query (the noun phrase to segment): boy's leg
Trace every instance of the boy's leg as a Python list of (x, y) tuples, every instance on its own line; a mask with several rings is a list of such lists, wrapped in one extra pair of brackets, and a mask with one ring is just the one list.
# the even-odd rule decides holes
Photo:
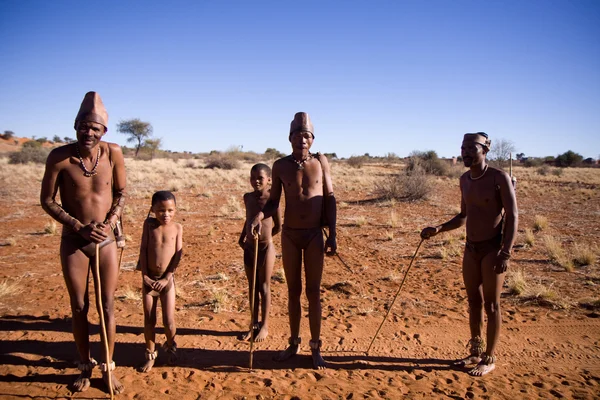
[(271, 303), (271, 294), (270, 287), (271, 279), (275, 258), (275, 251), (273, 243), (269, 243), (266, 249), (260, 251), (259, 256), (258, 287), (261, 299), (261, 315), (262, 319), (259, 332), (255, 339), (258, 342), (265, 340), (268, 335), (269, 316)]
[(73, 334), (77, 349), (79, 354), (81, 374), (78, 376), (73, 384), (73, 389), (78, 392), (83, 391), (89, 388), (93, 364), (90, 356), (89, 339), (89, 328), (87, 316), (89, 308), (89, 287), (88, 282), (90, 270), (89, 266), (90, 261), (88, 257), (78, 250), (76, 244), (66, 238), (62, 238), (60, 252), (63, 275), (69, 295), (72, 315), (72, 326)]
[(275, 361), (284, 361), (297, 354), (300, 341), (299, 335), (301, 314), (301, 306), (300, 299), (302, 291), (301, 271), (302, 255), (302, 250), (284, 228), (281, 238), (282, 254), (282, 260), (288, 288), (288, 308), (290, 328), (290, 334), (289, 347), (284, 351), (275, 356)]
[(175, 311), (176, 289), (174, 283), (167, 291), (163, 290), (160, 295), (160, 297), (162, 308), (162, 314), (165, 336), (166, 334), (166, 340), (165, 349), (169, 355), (168, 358), (168, 362), (171, 363), (177, 360), (176, 351), (177, 347), (175, 342), (176, 328), (174, 316), (175, 316)]
[(469, 372), (471, 375), (480, 376), (484, 375), (492, 371), (495, 367), (495, 350), (499, 338), (502, 319), (501, 317), (500, 298), (504, 281), (505, 273), (501, 274), (496, 274), (494, 267), (497, 260), (496, 250), (489, 253), (483, 258), (482, 262), (483, 290), (485, 311), (487, 316), (487, 330), (486, 334), (487, 344), (484, 356), (479, 364), (474, 369)]
[[(142, 300), (143, 304), (144, 320), (144, 334), (146, 345), (145, 356), (146, 360), (139, 368), (140, 372), (146, 372), (150, 371), (154, 364), (157, 355), (155, 343), (155, 334), (157, 299), (156, 297), (150, 295), (147, 288), (143, 287), (143, 296)], [(141, 285), (144, 285), (143, 281)]]
[(114, 350), (114, 346), (116, 335), (116, 324), (114, 310), (114, 296), (118, 282), (118, 261), (116, 243), (115, 241), (100, 250), (100, 275), (102, 291), (103, 310), (106, 326), (110, 360), (103, 374), (104, 381), (108, 384), (108, 373), (111, 372), (111, 380), (113, 388), (113, 392), (117, 394), (121, 393), (124, 389), (123, 385), (118, 381), (111, 369), (114, 370), (114, 364), (112, 361)]
[(309, 317), (311, 336), (310, 342), (314, 369), (320, 369), (326, 368), (326, 363), (323, 359), (320, 352), (321, 342), (320, 338), (321, 326), (321, 302), (320, 293), (324, 259), (324, 244), (322, 231), (318, 227), (318, 231), (312, 239), (305, 251), (304, 255), (306, 286), (306, 294), (309, 305)]
[(470, 346), (470, 353), (468, 357), (456, 361), (455, 364), (461, 366), (478, 363), (480, 359), (482, 340), (481, 334), (483, 326), (483, 298), (482, 287), (481, 262), (476, 258), (471, 250), (465, 249), (463, 260), (463, 268), (462, 270), (465, 287), (467, 293), (469, 309), (469, 322), (471, 337), (469, 342)]

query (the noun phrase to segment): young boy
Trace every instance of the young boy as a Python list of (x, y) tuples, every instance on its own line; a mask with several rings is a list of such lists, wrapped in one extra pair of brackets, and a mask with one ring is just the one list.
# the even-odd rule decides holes
[[(268, 334), (268, 320), (271, 302), (270, 283), (275, 257), (275, 251), (271, 237), (281, 231), (281, 217), (278, 210), (273, 217), (263, 220), (263, 228), (259, 238), (257, 273), (254, 307), (248, 332), (240, 336), (240, 340), (249, 340), (254, 329), (255, 342), (264, 341)], [(239, 239), (239, 244), (244, 251), (244, 264), (249, 286), (249, 299), (251, 304), (254, 261), (254, 238), (248, 238), (246, 234), (248, 222), (262, 209), (270, 196), (271, 170), (266, 164), (256, 164), (250, 170), (250, 183), (255, 191), (244, 194), (244, 200), (246, 211), (246, 220)], [(259, 295), (262, 300), (261, 307), (262, 324), (258, 321)]]
[(173, 221), (176, 211), (176, 198), (170, 191), (157, 191), (152, 197), (152, 208), (155, 218), (149, 217), (144, 221), (142, 241), (140, 249), (140, 262), (143, 280), (142, 284), (144, 317), (144, 332), (146, 344), (145, 362), (140, 368), (140, 372), (149, 372), (153, 366), (158, 353), (155, 347), (155, 334), (157, 298), (161, 299), (163, 322), (167, 341), (163, 347), (169, 354), (169, 362), (176, 361), (176, 347), (175, 339), (176, 329), (174, 320), (175, 306), (175, 292), (174, 273), (180, 261), (182, 254), (182, 225)]

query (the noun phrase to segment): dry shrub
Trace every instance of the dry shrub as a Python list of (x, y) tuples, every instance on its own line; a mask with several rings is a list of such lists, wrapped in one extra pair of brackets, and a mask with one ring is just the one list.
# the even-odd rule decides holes
[(279, 268), (272, 276), (272, 280), (280, 283), (284, 283), (286, 282), (285, 273), (283, 269), (284, 268)]
[(359, 168), (363, 166), (367, 160), (367, 156), (352, 156), (347, 159), (347, 164), (352, 167), (355, 168)]
[(46, 162), (50, 150), (42, 147), (24, 147), (18, 152), (13, 152), (9, 154), (9, 164), (26, 164), (30, 162), (42, 164)]
[(6, 280), (1, 282), (0, 283), (0, 298), (7, 296), (12, 296), (17, 294), (21, 292), (22, 290), (20, 286), (17, 281), (10, 282)]
[(375, 186), (375, 192), (381, 199), (388, 200), (415, 201), (427, 198), (431, 192), (432, 186), (429, 178), (422, 168), (416, 168), (416, 169), (400, 174), (379, 182)]
[(533, 232), (531, 229), (527, 228), (526, 230), (525, 228), (525, 244), (530, 247), (533, 247), (535, 243), (535, 237)]
[(552, 170), (552, 174), (559, 177), (563, 175), (564, 171), (564, 169), (562, 168), (557, 168)]
[(549, 166), (545, 165), (544, 165), (540, 167), (535, 171), (540, 175), (545, 176), (549, 174), (551, 169), (550, 168)]
[(529, 278), (525, 275), (521, 268), (516, 270), (509, 270), (507, 274), (507, 283), (510, 294), (517, 296), (518, 300), (527, 303), (534, 303), (543, 306), (550, 307), (556, 309), (566, 309), (570, 308), (572, 304), (568, 298), (559, 295), (552, 287), (552, 285), (546, 285), (541, 282), (531, 282)]
[(17, 243), (16, 239), (11, 237), (12, 238), (8, 238), (2, 241), (0, 241), (0, 246), (15, 246)]
[(533, 229), (534, 232), (539, 232), (545, 230), (548, 226), (548, 221), (546, 217), (538, 215), (537, 214), (534, 218)]
[(140, 289), (132, 289), (129, 285), (115, 295), (115, 298), (122, 301), (134, 301), (138, 302), (142, 300), (141, 291)]
[(509, 289), (510, 294), (519, 296), (524, 293), (528, 285), (523, 270), (520, 268), (516, 270), (509, 270), (507, 274), (507, 285)]
[(396, 213), (393, 209), (390, 214), (390, 218), (388, 222), (388, 226), (392, 228), (396, 228), (398, 225), (398, 218)]
[(44, 233), (47, 234), (53, 235), (56, 234), (57, 230), (57, 225), (55, 221), (50, 221), (52, 222), (47, 223), (44, 228)]
[(226, 154), (216, 153), (211, 155), (207, 159), (205, 168), (210, 169), (220, 169), (229, 170), (236, 169), (240, 167), (240, 161), (229, 153)]
[(410, 154), (408, 161), (407, 168), (408, 172), (422, 168), (427, 174), (438, 176), (453, 176), (457, 173), (454, 171), (450, 172), (450, 167), (446, 161), (440, 159), (435, 151), (431, 150), (426, 152), (414, 151)]

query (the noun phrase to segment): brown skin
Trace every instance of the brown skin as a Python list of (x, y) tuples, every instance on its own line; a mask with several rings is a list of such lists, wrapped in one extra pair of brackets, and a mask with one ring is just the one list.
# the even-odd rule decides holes
[[(239, 338), (243, 340), (249, 340), (255, 326), (259, 325), (260, 329), (257, 333), (254, 340), (258, 342), (265, 340), (268, 335), (269, 316), (271, 304), (270, 284), (275, 258), (275, 251), (272, 241), (272, 237), (281, 231), (281, 216), (278, 208), (273, 217), (263, 220), (261, 233), (259, 237), (259, 248), (258, 265), (253, 314), (248, 331)], [(254, 239), (247, 240), (247, 223), (262, 210), (270, 196), (271, 177), (263, 170), (251, 172), (250, 183), (255, 191), (244, 194), (244, 202), (246, 210), (246, 219), (238, 243), (242, 249), (247, 248), (254, 250)], [(254, 266), (245, 264), (245, 269), (248, 281), (250, 305), (252, 303), (252, 286)], [(258, 315), (260, 305), (262, 322), (259, 324)]]
[[(161, 303), (164, 329), (167, 340), (167, 346), (172, 346), (176, 334), (175, 317), (175, 304), (176, 292), (174, 286), (167, 287), (170, 283), (174, 285), (174, 273), (181, 259), (183, 243), (182, 239), (183, 229), (181, 224), (172, 222), (176, 212), (176, 206), (173, 200), (157, 201), (151, 208), (157, 218), (147, 218), (144, 224), (140, 249), (140, 263), (142, 272), (143, 286), (144, 332), (147, 352), (151, 353), (155, 352), (155, 334), (157, 299), (159, 298)], [(153, 366), (155, 359), (144, 361), (140, 368), (140, 372), (149, 372)], [(170, 364), (176, 360), (175, 354), (171, 353), (169, 360)], [(160, 293), (158, 297), (154, 297), (149, 293), (153, 290)], [(156, 279), (152, 277), (161, 277)]]
[[(249, 236), (254, 232), (261, 232), (261, 221), (273, 215), (278, 208), (283, 190), (285, 194), (285, 226), (294, 229), (320, 229), (322, 213), (324, 209), (329, 223), (329, 235), (324, 248), (308, 247), (303, 253), (291, 241), (282, 239), (282, 252), (284, 269), (288, 288), (288, 306), (291, 337), (292, 341), (299, 337), (301, 314), (301, 301), (302, 285), (301, 280), (302, 260), (304, 256), (306, 292), (309, 305), (309, 319), (312, 342), (320, 341), (321, 319), (320, 288), (323, 269), (323, 254), (333, 255), (336, 251), (336, 206), (328, 160), (322, 154), (319, 160), (313, 158), (303, 164), (304, 168), (300, 170), (294, 159), (299, 160), (307, 159), (314, 139), (310, 132), (296, 132), (290, 136), (292, 147), (292, 155), (278, 160), (273, 164), (271, 194), (262, 211), (257, 214), (248, 226)], [(277, 356), (276, 360), (283, 361), (298, 353), (298, 344), (291, 343), (289, 347)], [(326, 364), (320, 353), (320, 348), (312, 349), (313, 366), (317, 369), (325, 368)], [(323, 200), (326, 205), (323, 209)]]
[[(103, 125), (91, 122), (78, 122), (76, 130), (77, 142), (54, 149), (48, 157), (40, 194), (41, 207), (51, 216), (64, 225), (60, 251), (63, 274), (70, 298), (73, 321), (73, 334), (82, 364), (90, 360), (88, 312), (89, 306), (88, 283), (91, 261), (79, 248), (76, 238), (64, 235), (74, 231), (82, 238), (90, 242), (99, 243), (105, 240), (119, 216), (111, 213), (114, 195), (124, 196), (126, 179), (123, 155), (118, 145), (100, 141), (106, 130)], [(118, 276), (117, 248), (114, 242), (100, 249), (100, 271), (104, 316), (106, 322), (108, 344), (111, 361), (113, 357), (116, 326), (113, 305)], [(87, 169), (92, 170), (100, 147), (100, 155), (96, 176), (85, 177), (77, 156), (77, 143)], [(88, 389), (91, 371), (81, 373), (74, 384), (75, 391), (82, 391)], [(123, 387), (113, 374), (112, 378), (113, 392), (118, 393), (123, 392)], [(57, 192), (60, 193), (62, 207), (55, 201)], [(113, 165), (109, 161), (109, 147)]]
[[(496, 237), (502, 229), (502, 211), (505, 213), (504, 237), (500, 251), (487, 254), (480, 263), (476, 263), (466, 256), (463, 260), (463, 277), (469, 301), (469, 318), (471, 338), (480, 337), (483, 329), (483, 316), (484, 308), (488, 318), (486, 355), (494, 356), (499, 336), (501, 323), (500, 296), (505, 276), (509, 263), (509, 258), (516, 235), (518, 222), (518, 213), (515, 194), (510, 177), (505, 172), (489, 167), (485, 158), (487, 149), (471, 140), (464, 140), (461, 151), (465, 166), (471, 169), (460, 177), (461, 199), (461, 212), (450, 220), (439, 226), (425, 228), (421, 233), (422, 238), (427, 239), (443, 232), (459, 228), (466, 223), (467, 239), (472, 242), (484, 241)], [(481, 364), (469, 372), (473, 375), (482, 375), (494, 369)], [(479, 357), (468, 357), (460, 362), (466, 364), (479, 361)]]

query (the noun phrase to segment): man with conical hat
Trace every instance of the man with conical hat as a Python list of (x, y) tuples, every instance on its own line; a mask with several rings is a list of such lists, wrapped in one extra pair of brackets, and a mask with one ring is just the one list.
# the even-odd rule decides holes
[[(295, 115), (290, 127), (289, 140), (292, 146), (292, 154), (275, 161), (272, 170), (272, 186), (269, 201), (248, 226), (248, 237), (261, 230), (261, 220), (274, 215), (279, 206), (282, 190), (285, 195), (284, 221), (281, 240), (283, 264), (288, 288), (288, 305), (290, 329), (289, 347), (274, 358), (278, 361), (283, 361), (297, 355), (301, 341), (300, 334), (302, 281), (302, 263), (304, 262), (306, 286), (306, 295), (309, 304), (310, 346), (314, 369), (325, 369), (326, 364), (321, 355), (321, 313), (320, 290), (324, 258), (324, 254), (333, 255), (336, 251), (336, 203), (334, 195), (329, 163), (326, 157), (318, 153), (312, 154), (310, 150), (314, 140), (314, 128), (307, 113), (300, 112)], [(329, 230), (328, 239), (324, 242), (322, 228), (326, 219)]]
[[(423, 229), (420, 237), (427, 239), (440, 233), (461, 227), (466, 223), (466, 243), (463, 261), (462, 272), (468, 299), (471, 338), (469, 342), (470, 353), (466, 358), (456, 361), (455, 365), (464, 366), (475, 365), (468, 373), (474, 376), (482, 376), (495, 369), (496, 351), (501, 325), (500, 295), (516, 235), (518, 223), (518, 212), (515, 194), (511, 179), (504, 171), (490, 167), (487, 163), (486, 156), (491, 146), (491, 141), (485, 132), (464, 134), (461, 150), (464, 165), (470, 169), (460, 177), (461, 201), (461, 211), (455, 217), (440, 225)], [(484, 309), (487, 316), (486, 344), (482, 335)]]
[[(113, 356), (116, 328), (113, 303), (118, 277), (117, 247), (114, 238), (114, 230), (123, 210), (125, 195), (126, 176), (122, 151), (117, 144), (101, 141), (108, 128), (108, 114), (99, 95), (94, 92), (87, 92), (75, 120), (76, 142), (55, 148), (48, 156), (40, 194), (42, 208), (52, 217), (63, 225), (61, 238), (60, 253), (63, 274), (70, 299), (73, 333), (80, 360), (78, 367), (81, 372), (73, 384), (74, 391), (83, 391), (89, 388), (93, 368), (97, 364), (90, 354), (88, 313), (89, 305), (88, 282), (91, 262), (95, 262), (95, 245), (100, 245), (100, 274), (104, 315), (107, 328), (107, 339), (111, 361)], [(114, 361), (101, 364), (103, 378), (106, 383), (111, 373), (113, 392), (120, 393), (124, 388), (114, 375)], [(60, 205), (56, 199), (57, 191), (60, 193)]]

